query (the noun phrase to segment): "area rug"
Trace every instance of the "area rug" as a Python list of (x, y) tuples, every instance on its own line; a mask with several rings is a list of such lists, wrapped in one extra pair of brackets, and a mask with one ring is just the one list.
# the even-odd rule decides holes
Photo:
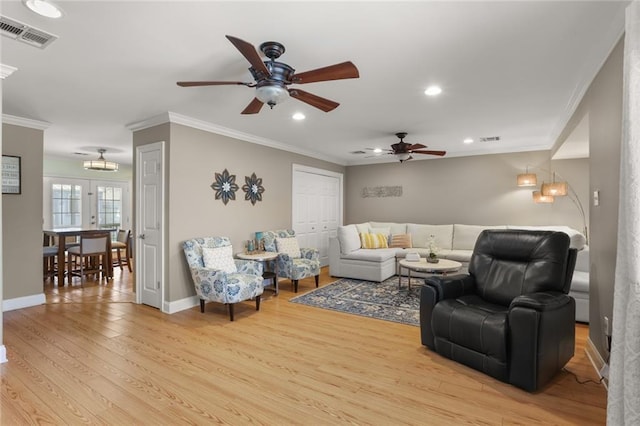
[(403, 276), (402, 288), (398, 290), (398, 277), (394, 276), (380, 283), (353, 279), (340, 279), (332, 283), (289, 300), (295, 303), (383, 320), (396, 322), (415, 326), (419, 326), (419, 304), (420, 280), (412, 280), (411, 292), (407, 287), (407, 278)]

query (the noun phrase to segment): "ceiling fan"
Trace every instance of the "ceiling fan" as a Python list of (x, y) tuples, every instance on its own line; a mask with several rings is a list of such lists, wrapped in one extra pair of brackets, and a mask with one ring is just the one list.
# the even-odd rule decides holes
[(257, 114), (265, 103), (271, 107), (283, 101), (290, 96), (328, 113), (340, 104), (336, 102), (296, 88), (289, 89), (287, 86), (294, 83), (303, 84), (324, 81), (354, 78), (359, 78), (359, 72), (355, 65), (349, 61), (296, 74), (295, 69), (284, 63), (275, 61), (285, 52), (284, 46), (278, 42), (270, 41), (261, 44), (260, 49), (269, 60), (263, 62), (254, 46), (247, 42), (232, 36), (225, 36), (240, 52), (247, 59), (251, 66), (249, 70), (256, 81), (252, 83), (233, 81), (196, 81), (176, 82), (181, 87), (220, 85), (242, 85), (256, 88), (255, 97), (242, 112), (242, 114)]
[(406, 143), (403, 139), (407, 136), (407, 132), (399, 132), (395, 134), (401, 141), (391, 145), (391, 149), (385, 152), (389, 154), (395, 155), (401, 163), (409, 160), (413, 158), (412, 154), (425, 154), (439, 156), (444, 156), (447, 151), (429, 150), (425, 150), (422, 148), (428, 148), (424, 145), (420, 144), (414, 144)]

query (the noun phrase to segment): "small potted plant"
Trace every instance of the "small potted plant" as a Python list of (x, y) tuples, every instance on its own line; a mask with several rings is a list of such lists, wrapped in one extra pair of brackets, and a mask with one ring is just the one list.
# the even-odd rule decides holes
[(438, 263), (439, 261), (437, 254), (439, 250), (436, 244), (434, 235), (430, 235), (429, 239), (428, 244), (429, 253), (426, 259), (427, 263)]

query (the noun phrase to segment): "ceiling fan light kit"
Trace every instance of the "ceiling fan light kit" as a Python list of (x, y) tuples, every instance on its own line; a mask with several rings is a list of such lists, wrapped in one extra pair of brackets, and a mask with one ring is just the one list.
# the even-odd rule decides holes
[(118, 171), (119, 167), (118, 163), (105, 160), (103, 155), (106, 151), (106, 149), (99, 149), (98, 151), (100, 155), (97, 160), (84, 160), (83, 165), (84, 169), (88, 170), (103, 171), (111, 171), (113, 172)]
[(296, 74), (295, 69), (284, 63), (276, 61), (285, 51), (285, 47), (280, 43), (272, 41), (265, 42), (260, 45), (260, 50), (269, 60), (263, 61), (253, 45), (243, 40), (227, 35), (227, 39), (232, 43), (251, 65), (249, 70), (256, 83), (221, 81), (203, 81), (177, 82), (178, 86), (185, 87), (222, 85), (242, 85), (256, 88), (255, 97), (242, 112), (242, 114), (257, 114), (265, 103), (271, 108), (291, 97), (308, 104), (325, 112), (329, 112), (337, 107), (339, 103), (318, 96), (299, 89), (290, 89), (286, 86), (293, 84), (304, 84), (308, 83), (342, 79), (359, 78), (359, 72), (355, 65), (349, 61)]

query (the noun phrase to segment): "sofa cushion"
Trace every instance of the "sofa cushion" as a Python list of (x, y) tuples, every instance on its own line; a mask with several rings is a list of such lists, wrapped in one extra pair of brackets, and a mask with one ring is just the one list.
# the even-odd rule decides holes
[(361, 243), (358, 230), (356, 225), (347, 225), (338, 227), (337, 234), (338, 239), (340, 247), (341, 254), (347, 254), (352, 252), (361, 248)]
[(570, 240), (570, 248), (574, 248), (578, 250), (582, 250), (586, 244), (586, 239), (584, 235), (579, 231), (574, 229), (567, 226), (546, 226), (548, 225), (534, 226), (507, 225), (507, 229), (513, 229), (536, 230), (545, 230), (563, 232), (569, 236)]
[(473, 252), (470, 250), (447, 250), (439, 254), (439, 256), (447, 259), (466, 263), (470, 262), (471, 257)]
[(475, 225), (453, 224), (453, 243), (452, 248), (455, 250), (473, 250), (477, 239), (481, 232), (486, 229), (506, 229), (506, 226), (493, 226)]
[(362, 233), (366, 233), (370, 232), (371, 226), (369, 222), (364, 222), (366, 223), (355, 224), (358, 234)]
[(389, 247), (392, 248), (412, 248), (412, 243), (411, 234), (395, 234), (390, 236)]
[(385, 236), (388, 239), (391, 234), (390, 232), (390, 228), (389, 227), (385, 227), (375, 228), (371, 227), (368, 233), (373, 234), (381, 234)]
[(403, 234), (407, 232), (406, 224), (402, 223), (384, 222), (370, 222), (370, 228), (390, 228), (390, 234)]
[(385, 248), (387, 249), (363, 249), (357, 250), (341, 257), (344, 259), (368, 261), (381, 263), (391, 259), (394, 259), (399, 249)]
[(576, 260), (575, 271), (579, 271), (588, 272), (590, 267), (589, 248), (587, 245), (583, 250), (578, 251)]
[(383, 234), (361, 233), (360, 235), (361, 245), (363, 249), (368, 249), (388, 248), (387, 240), (387, 236)]
[(570, 291), (572, 292), (587, 293), (588, 295), (589, 289), (589, 272), (578, 271), (574, 271), (571, 284)]
[(440, 249), (451, 249), (453, 234), (453, 225), (433, 225), (411, 224), (407, 224), (407, 232), (411, 234), (413, 247), (418, 247), (429, 248), (430, 235), (434, 236), (436, 246)]
[(237, 272), (237, 267), (234, 261), (233, 256), (232, 245), (217, 247), (213, 248), (209, 247), (202, 247), (202, 253), (204, 266), (207, 268), (221, 270), (228, 273), (233, 273)]

